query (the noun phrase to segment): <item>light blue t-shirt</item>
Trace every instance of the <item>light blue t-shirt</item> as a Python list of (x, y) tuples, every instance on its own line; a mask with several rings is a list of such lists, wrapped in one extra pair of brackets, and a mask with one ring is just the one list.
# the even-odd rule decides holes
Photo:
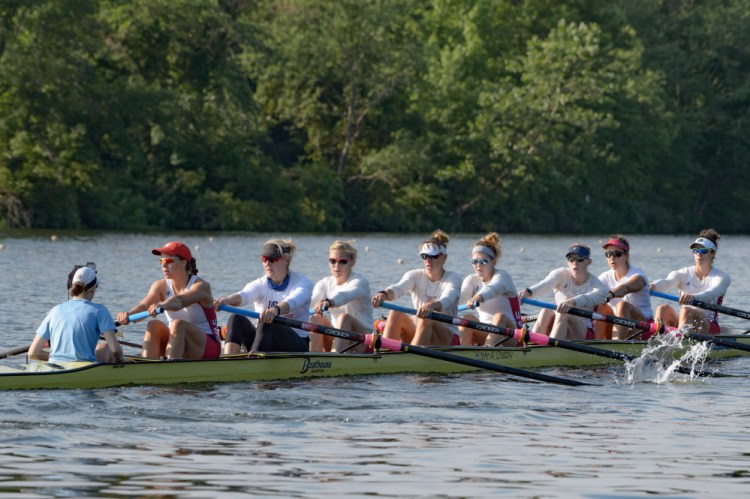
[(115, 330), (115, 325), (110, 313), (105, 306), (82, 299), (73, 299), (52, 308), (35, 333), (50, 342), (50, 362), (84, 361), (96, 362), (95, 350), (101, 334), (110, 330)]

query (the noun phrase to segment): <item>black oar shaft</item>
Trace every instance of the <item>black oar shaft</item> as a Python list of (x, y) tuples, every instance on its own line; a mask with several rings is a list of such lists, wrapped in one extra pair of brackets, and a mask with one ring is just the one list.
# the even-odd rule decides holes
[[(380, 345), (391, 350), (406, 352), (450, 362), (513, 375), (541, 381), (571, 386), (589, 385), (587, 383), (543, 374), (510, 367), (440, 351), (429, 348), (411, 345), (395, 340), (379, 337)], [(308, 331), (364, 343), (372, 345), (373, 335), (368, 335), (351, 332), (328, 326), (310, 323), (280, 316), (275, 316), (273, 322)], [(223, 305), (219, 309), (229, 312), (254, 318), (258, 318), (258, 313), (235, 307)]]
[(728, 348), (740, 350), (750, 352), (750, 345), (743, 344), (736, 341), (720, 338), (710, 335), (695, 333), (687, 333), (685, 336), (690, 339), (707, 342)]
[[(701, 300), (693, 299), (690, 303), (690, 305), (709, 310), (745, 319), (750, 320), (750, 312), (737, 309), (717, 304), (709, 303)], [(677, 302), (679, 302), (680, 297), (678, 296), (654, 290), (650, 290), (650, 295)]]
[[(604, 349), (560, 339), (550, 338), (548, 336), (534, 333), (528, 333), (531, 340), (541, 345), (556, 346), (562, 348), (625, 362), (633, 362), (637, 357), (621, 352)], [(467, 327), (478, 330), (510, 337), (516, 337), (516, 330), (470, 320), (460, 317), (455, 317), (435, 312), (431, 312), (428, 318), (433, 320)], [(682, 374), (705, 376), (714, 376), (715, 374), (703, 371), (697, 371), (679, 366), (675, 370)], [(415, 310), (388, 303), (382, 303), (382, 307), (407, 313), (415, 313)], [(543, 302), (534, 302), (538, 304)]]

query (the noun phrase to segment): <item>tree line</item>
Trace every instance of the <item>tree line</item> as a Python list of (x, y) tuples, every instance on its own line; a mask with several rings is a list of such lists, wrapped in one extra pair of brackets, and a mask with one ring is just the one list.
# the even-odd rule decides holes
[(726, 233), (750, 231), (750, 169), (747, 164), (750, 130), (750, 4), (738, 0), (257, 0), (1, 0), (0, 5), (0, 227), (284, 231), (424, 231), (439, 227), (456, 232), (693, 232), (708, 225)]

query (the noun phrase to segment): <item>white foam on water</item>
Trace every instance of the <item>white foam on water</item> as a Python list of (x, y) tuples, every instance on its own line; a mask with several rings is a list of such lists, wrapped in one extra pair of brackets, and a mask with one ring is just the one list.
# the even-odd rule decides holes
[[(697, 373), (704, 370), (704, 365), (711, 348), (709, 344), (704, 342), (683, 342), (683, 334), (665, 334), (651, 337), (639, 357), (630, 362), (626, 362), (627, 383), (631, 384), (643, 382), (648, 382), (660, 384), (672, 381), (692, 381), (699, 378)], [(681, 366), (690, 370), (690, 374), (682, 374), (675, 371)]]

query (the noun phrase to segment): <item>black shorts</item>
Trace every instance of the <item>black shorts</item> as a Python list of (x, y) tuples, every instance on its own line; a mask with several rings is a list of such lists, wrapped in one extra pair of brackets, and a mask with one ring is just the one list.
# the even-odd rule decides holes
[(309, 352), (309, 339), (301, 337), (295, 330), (287, 326), (273, 323), (263, 325), (261, 337), (257, 337), (256, 328), (248, 318), (240, 315), (231, 314), (228, 320), (225, 341), (242, 345), (249, 351), (268, 352)]

